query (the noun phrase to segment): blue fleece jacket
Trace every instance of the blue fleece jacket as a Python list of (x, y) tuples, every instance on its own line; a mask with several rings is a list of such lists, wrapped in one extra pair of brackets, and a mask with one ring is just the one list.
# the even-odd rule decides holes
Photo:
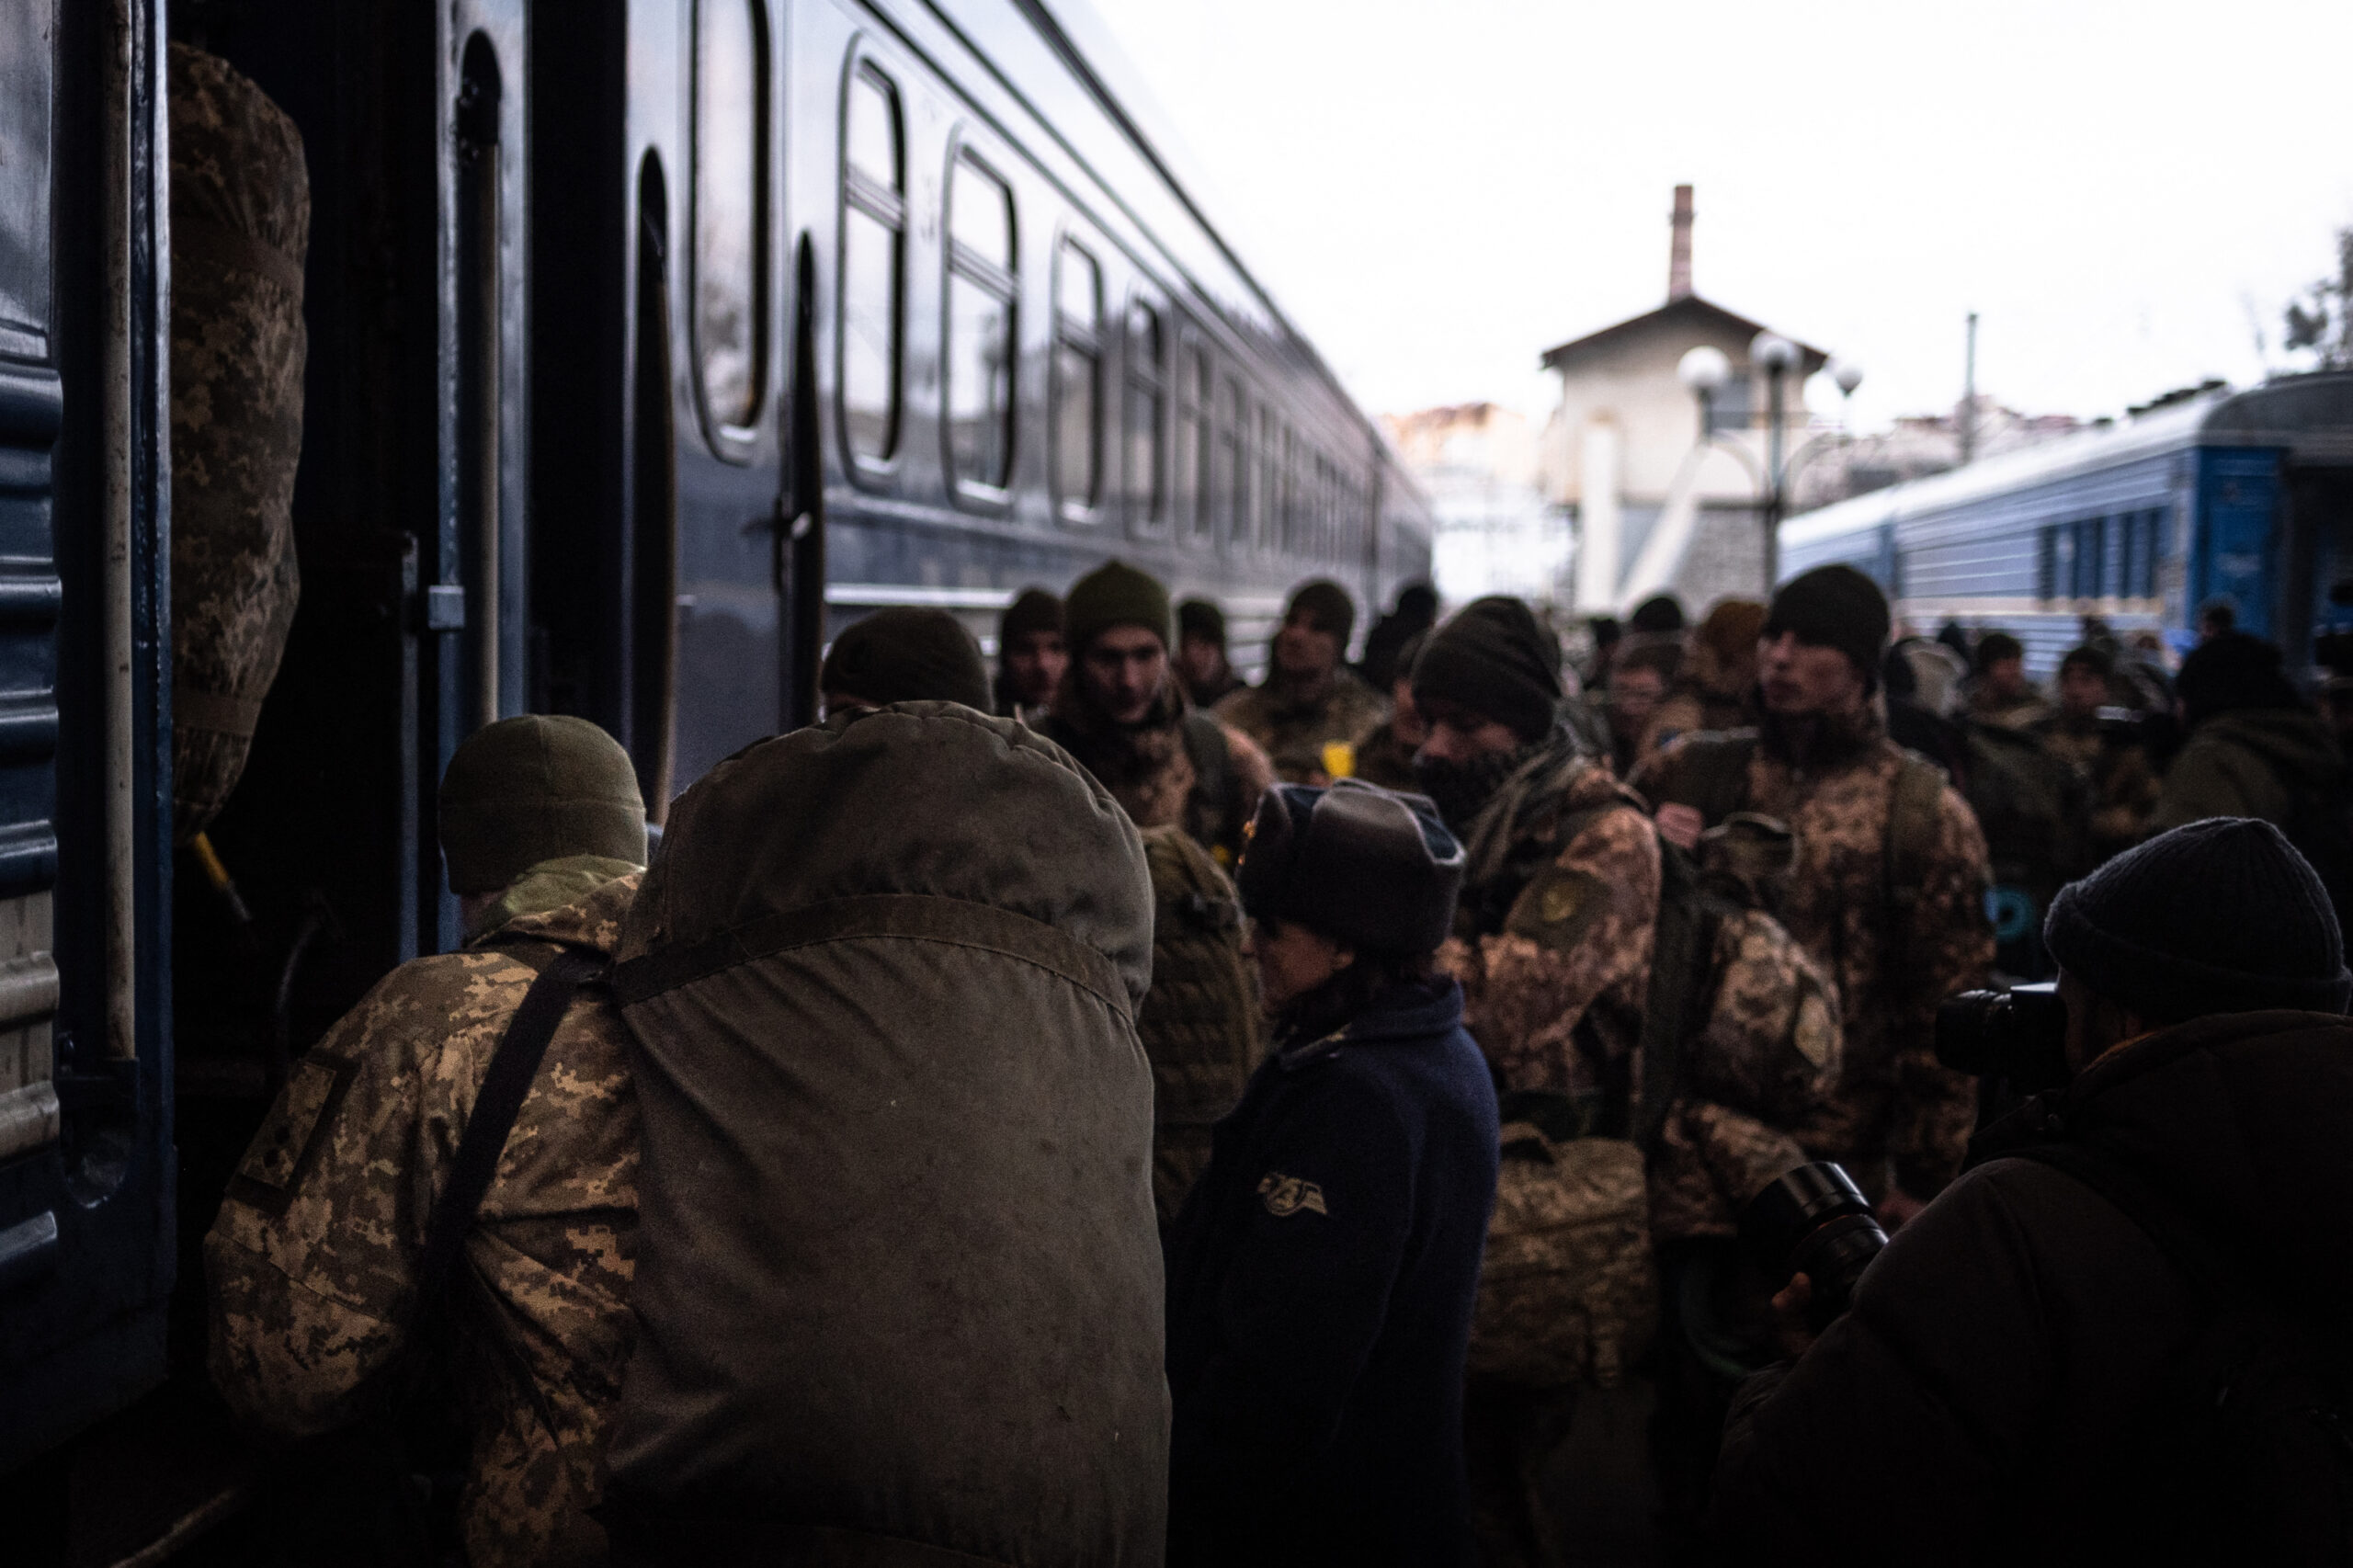
[(1461, 1398), (1467, 1338), (1497, 1174), (1497, 1107), (1485, 1062), (1462, 1026), (1460, 987), (1444, 981), (1392, 991), (1336, 1034), (1281, 1050), (1259, 1067), (1236, 1109), (1215, 1129), (1212, 1160), (1166, 1237), (1168, 1374), (1173, 1402), (1170, 1564), (1449, 1564), (1472, 1561), (1461, 1441)]

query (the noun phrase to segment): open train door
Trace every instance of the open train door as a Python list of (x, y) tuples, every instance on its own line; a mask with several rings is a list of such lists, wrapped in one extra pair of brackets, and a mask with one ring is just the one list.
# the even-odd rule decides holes
[(164, 1005), (170, 822), (163, 594), (167, 484), (160, 7), (147, 0), (0, 0), (0, 1476), (134, 1398), (163, 1377), (165, 1303), (174, 1273), (170, 1045)]

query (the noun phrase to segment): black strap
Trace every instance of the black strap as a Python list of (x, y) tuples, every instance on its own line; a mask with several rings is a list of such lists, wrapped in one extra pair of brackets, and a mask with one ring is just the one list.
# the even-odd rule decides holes
[(420, 1314), (429, 1316), (440, 1312), (454, 1265), (494, 1176), (515, 1122), (550, 1043), (578, 987), (604, 972), (605, 960), (599, 955), (566, 948), (538, 974), (513, 1016), (480, 1085), (446, 1182), (433, 1210), (417, 1273)]

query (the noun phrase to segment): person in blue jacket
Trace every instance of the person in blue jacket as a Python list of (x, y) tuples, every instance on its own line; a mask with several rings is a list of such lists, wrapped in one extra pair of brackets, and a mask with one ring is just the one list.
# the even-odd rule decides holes
[(1169, 1564), (1455, 1564), (1473, 1562), (1461, 1426), (1466, 1346), (1497, 1173), (1498, 1110), (1486, 1064), (1461, 1024), (1461, 992), (1432, 961), (1450, 926), (1464, 872), (1463, 854), (1427, 800), (1345, 779), (1326, 789), (1281, 784), (1264, 792), (1251, 824), (1236, 877), (1277, 1046), (1215, 1132), (1211, 1162), (1167, 1234), (1167, 1358), (1173, 1412)]

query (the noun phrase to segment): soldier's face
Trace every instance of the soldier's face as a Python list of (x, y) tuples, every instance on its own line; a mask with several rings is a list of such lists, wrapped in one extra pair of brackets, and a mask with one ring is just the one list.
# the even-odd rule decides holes
[(1069, 663), (1063, 639), (1060, 632), (1040, 631), (1021, 633), (1003, 651), (1003, 657), (1019, 702), (1034, 707), (1047, 702), (1060, 685)]
[(1524, 743), (1518, 733), (1507, 725), (1450, 701), (1434, 700), (1422, 705), (1422, 717), (1429, 728), (1416, 756), (1439, 761), (1468, 763), (1484, 756), (1517, 751)]
[(2065, 666), (2061, 672), (2058, 686), (2063, 709), (2069, 714), (2079, 717), (2090, 715), (2106, 700), (2107, 682), (2096, 670), (2086, 665), (2077, 664)]
[(1178, 662), (1181, 672), (1189, 682), (1199, 684), (1213, 680), (1219, 674), (1226, 660), (1222, 646), (1210, 638), (1188, 634), (1180, 638)]
[(1282, 627), (1274, 642), (1274, 662), (1280, 674), (1295, 679), (1313, 679), (1328, 674), (1337, 665), (1340, 652), (1338, 639), (1334, 633), (1318, 629), (1310, 616), (1302, 612), (1294, 614)]
[(1336, 940), (1293, 921), (1254, 921), (1245, 937), (1245, 951), (1255, 960), (1261, 978), (1261, 1005), (1269, 1015), (1279, 1014), (1290, 1002), (1319, 986), (1353, 962), (1353, 952)]
[(1169, 673), (1167, 652), (1162, 639), (1145, 627), (1118, 626), (1098, 634), (1088, 646), (1080, 662), (1081, 683), (1092, 706), (1116, 724), (1140, 723), (1149, 715), (1165, 683)]
[(1767, 710), (1777, 715), (1794, 718), (1848, 712), (1859, 709), (1866, 694), (1862, 675), (1842, 652), (1835, 648), (1800, 642), (1795, 632), (1787, 631), (1759, 642), (1759, 679)]

